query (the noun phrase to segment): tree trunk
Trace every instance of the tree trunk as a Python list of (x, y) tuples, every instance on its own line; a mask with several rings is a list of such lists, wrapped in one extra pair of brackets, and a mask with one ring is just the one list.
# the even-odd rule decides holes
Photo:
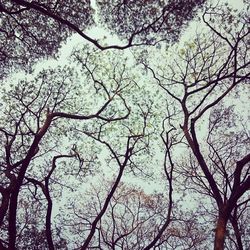
[(49, 250), (55, 250), (54, 245), (52, 237), (51, 222), (52, 206), (52, 201), (50, 196), (48, 192), (46, 197), (48, 204), (47, 208), (46, 219), (46, 236)]
[(9, 212), (9, 223), (8, 227), (9, 239), (9, 250), (13, 250), (17, 249), (15, 247), (17, 231), (16, 224), (17, 210), (18, 196), (19, 192), (19, 188), (15, 188), (12, 194), (10, 199)]
[(226, 228), (227, 220), (222, 216), (224, 215), (220, 214), (218, 219), (215, 231), (215, 237), (214, 246), (214, 250), (222, 250), (224, 249), (224, 245), (226, 233)]
[(231, 223), (233, 227), (237, 243), (237, 250), (243, 250), (243, 246), (241, 238), (241, 235), (237, 221), (237, 218), (235, 213), (235, 216), (231, 218), (230, 219)]

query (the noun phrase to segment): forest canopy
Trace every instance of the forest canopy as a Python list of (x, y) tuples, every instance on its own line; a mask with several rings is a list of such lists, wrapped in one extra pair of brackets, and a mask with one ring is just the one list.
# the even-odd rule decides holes
[[(9, 0), (0, 2), (0, 77), (1, 81), (0, 120), (0, 224), (0, 249), (6, 250), (25, 249), (145, 249), (213, 249), (248, 249), (250, 242), (250, 136), (248, 99), (249, 95), (249, 6), (245, 1), (234, 7), (230, 3), (199, 0), (157, 1), (110, 0), (50, 1)], [(97, 28), (105, 35), (100, 40), (93, 31)], [(68, 51), (70, 39), (77, 39), (77, 43)], [(62, 60), (63, 53), (70, 55)]]

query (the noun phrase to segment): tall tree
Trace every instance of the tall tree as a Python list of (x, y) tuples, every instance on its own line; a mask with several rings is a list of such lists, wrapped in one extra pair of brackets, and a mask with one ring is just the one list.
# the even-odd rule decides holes
[[(128, 78), (122, 81), (122, 76), (117, 73), (121, 82), (117, 82), (109, 88), (104, 82), (97, 81), (94, 77), (94, 71), (88, 68), (88, 56), (87, 54), (85, 62), (79, 64), (83, 68), (85, 75), (81, 78), (77, 78), (77, 74), (73, 74), (69, 67), (63, 68), (44, 70), (39, 73), (33, 80), (23, 80), (3, 94), (2, 115), (6, 118), (1, 120), (1, 135), (2, 139), (1, 156), (1, 188), (0, 190), (2, 198), (0, 209), (0, 221), (1, 225), (7, 221), (8, 229), (8, 245), (9, 249), (15, 249), (17, 234), (18, 198), (26, 180), (40, 186), (47, 200), (48, 204), (46, 230), (50, 230), (51, 202), (51, 198), (48, 191), (50, 177), (54, 170), (57, 158), (66, 157), (64, 153), (54, 157), (51, 164), (52, 168), (42, 173), (44, 182), (40, 181), (35, 182), (28, 174), (34, 170), (33, 175), (39, 170), (39, 163), (44, 156), (51, 157), (51, 153), (55, 152), (55, 146), (59, 149), (60, 141), (63, 139), (58, 136), (64, 136), (66, 145), (68, 139), (67, 135), (70, 128), (64, 125), (60, 127), (60, 121), (63, 119), (69, 121), (69, 126), (71, 120), (81, 121), (98, 120), (108, 123), (125, 119), (130, 114), (130, 110), (125, 100), (122, 95), (122, 90), (130, 86)], [(86, 101), (85, 106), (82, 106), (82, 97), (85, 91), (99, 97), (99, 103), (93, 103), (92, 100)], [(79, 153), (74, 152), (70, 157), (74, 156), (80, 158)], [(82, 80), (90, 82), (82, 85)], [(78, 172), (85, 171), (81, 167)]]
[[(145, 68), (152, 72), (153, 77), (168, 96), (174, 100), (174, 109), (179, 104), (179, 120), (174, 115), (171, 123), (178, 127), (175, 121), (177, 119), (177, 123), (182, 120), (180, 126), (187, 143), (195, 159), (194, 163), (188, 168), (189, 176), (198, 187), (200, 194), (205, 194), (213, 198), (216, 203), (217, 210), (214, 246), (215, 250), (223, 250), (227, 230), (227, 226), (230, 221), (234, 224), (235, 235), (237, 240), (237, 248), (242, 249), (240, 234), (237, 228), (237, 224), (233, 218), (238, 218), (234, 214), (238, 209), (240, 204), (248, 203), (247, 193), (250, 186), (249, 167), (250, 157), (248, 145), (249, 137), (242, 126), (243, 130), (237, 133), (233, 130), (228, 135), (226, 131), (235, 126), (235, 130), (239, 129), (237, 119), (234, 113), (230, 111), (230, 107), (224, 108), (222, 113), (218, 113), (219, 104), (229, 96), (233, 97), (248, 88), (247, 83), (250, 76), (247, 42), (249, 33), (247, 26), (247, 19), (244, 13), (233, 14), (229, 9), (217, 8), (204, 12), (203, 20), (210, 31), (210, 36), (198, 34), (196, 38), (179, 50), (179, 56), (166, 68), (159, 64), (157, 69), (144, 63)], [(202, 144), (204, 133), (207, 133), (206, 145)], [(211, 114), (209, 122), (205, 121), (209, 110)], [(205, 127), (209, 123), (209, 129), (200, 129)]]

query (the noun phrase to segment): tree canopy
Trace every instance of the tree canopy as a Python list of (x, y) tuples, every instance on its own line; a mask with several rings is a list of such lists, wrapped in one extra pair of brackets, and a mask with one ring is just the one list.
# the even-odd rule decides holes
[[(228, 4), (221, 5), (204, 1), (125, 1), (38, 1), (10, 0), (0, 2), (1, 17), (0, 22), (1, 94), (0, 127), (0, 197), (0, 249), (145, 249), (210, 249), (213, 244), (215, 250), (232, 249), (248, 249), (250, 242), (249, 234), (250, 146), (249, 110), (247, 101), (249, 97), (249, 23), (247, 3), (243, 3), (241, 8), (234, 8)], [(68, 59), (60, 63), (60, 54), (65, 53), (63, 46), (74, 33), (80, 35), (82, 43), (73, 48)], [(90, 30), (100, 26), (108, 35), (119, 37), (120, 43), (109, 43), (95, 38)], [(49, 65), (37, 63), (52, 57)]]
[[(169, 41), (176, 41), (183, 27), (194, 15), (197, 9), (204, 1), (148, 1), (92, 1), (88, 0), (74, 1), (39, 1), (9, 0), (0, 2), (1, 22), (0, 57), (1, 63), (0, 67), (1, 77), (8, 73), (10, 69), (18, 67), (27, 68), (39, 59), (51, 56), (55, 56), (63, 41), (65, 42), (66, 38), (75, 33), (79, 34), (83, 39), (93, 44), (101, 50), (113, 48), (120, 49), (124, 49), (135, 45), (156, 43), (160, 38)], [(86, 29), (96, 25), (102, 26), (109, 29), (112, 34), (116, 34), (125, 39), (125, 45), (121, 45), (111, 44), (106, 46), (87, 34)], [(93, 7), (93, 2), (95, 2), (95, 10)]]

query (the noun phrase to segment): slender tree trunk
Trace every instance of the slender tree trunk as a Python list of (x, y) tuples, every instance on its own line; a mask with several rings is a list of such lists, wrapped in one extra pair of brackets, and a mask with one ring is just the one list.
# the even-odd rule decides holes
[(47, 118), (44, 124), (35, 136), (33, 141), (29, 149), (25, 158), (22, 162), (21, 168), (15, 183), (15, 186), (12, 191), (10, 199), (9, 210), (9, 224), (8, 228), (9, 240), (9, 249), (11, 250), (15, 250), (16, 237), (17, 233), (16, 221), (17, 217), (17, 213), (18, 197), (22, 183), (28, 167), (32, 158), (37, 152), (38, 146), (45, 133), (46, 133), (52, 121), (53, 116), (47, 116)]
[(48, 192), (47, 197), (48, 205), (47, 209), (46, 220), (46, 236), (48, 244), (49, 250), (53, 250), (55, 249), (54, 246), (52, 237), (51, 222), (52, 206), (52, 201), (50, 196)]
[(125, 166), (127, 162), (127, 158), (125, 161), (126, 162), (120, 169), (119, 173), (113, 186), (110, 192), (106, 198), (106, 199), (102, 208), (101, 209), (101, 210), (92, 223), (90, 232), (88, 236), (81, 249), (81, 250), (85, 250), (88, 249), (88, 246), (90, 242), (93, 237), (96, 230), (96, 226), (98, 222), (99, 222), (106, 211), (115, 192), (121, 180)]
[(17, 204), (19, 189), (16, 188), (12, 194), (10, 199), (9, 216), (9, 224), (8, 228), (9, 238), (9, 248), (7, 249), (14, 250), (15, 250), (16, 236), (17, 231), (16, 228), (16, 222), (17, 208)]
[(222, 250), (224, 249), (224, 245), (226, 233), (226, 227), (227, 221), (225, 217), (224, 217), (222, 213), (220, 213), (219, 218), (218, 218), (216, 227), (215, 232), (214, 249), (215, 250)]
[(234, 218), (236, 217), (230, 219), (230, 220), (233, 227), (237, 243), (237, 250), (243, 250), (243, 246), (241, 238), (241, 234), (238, 226), (237, 219)]

